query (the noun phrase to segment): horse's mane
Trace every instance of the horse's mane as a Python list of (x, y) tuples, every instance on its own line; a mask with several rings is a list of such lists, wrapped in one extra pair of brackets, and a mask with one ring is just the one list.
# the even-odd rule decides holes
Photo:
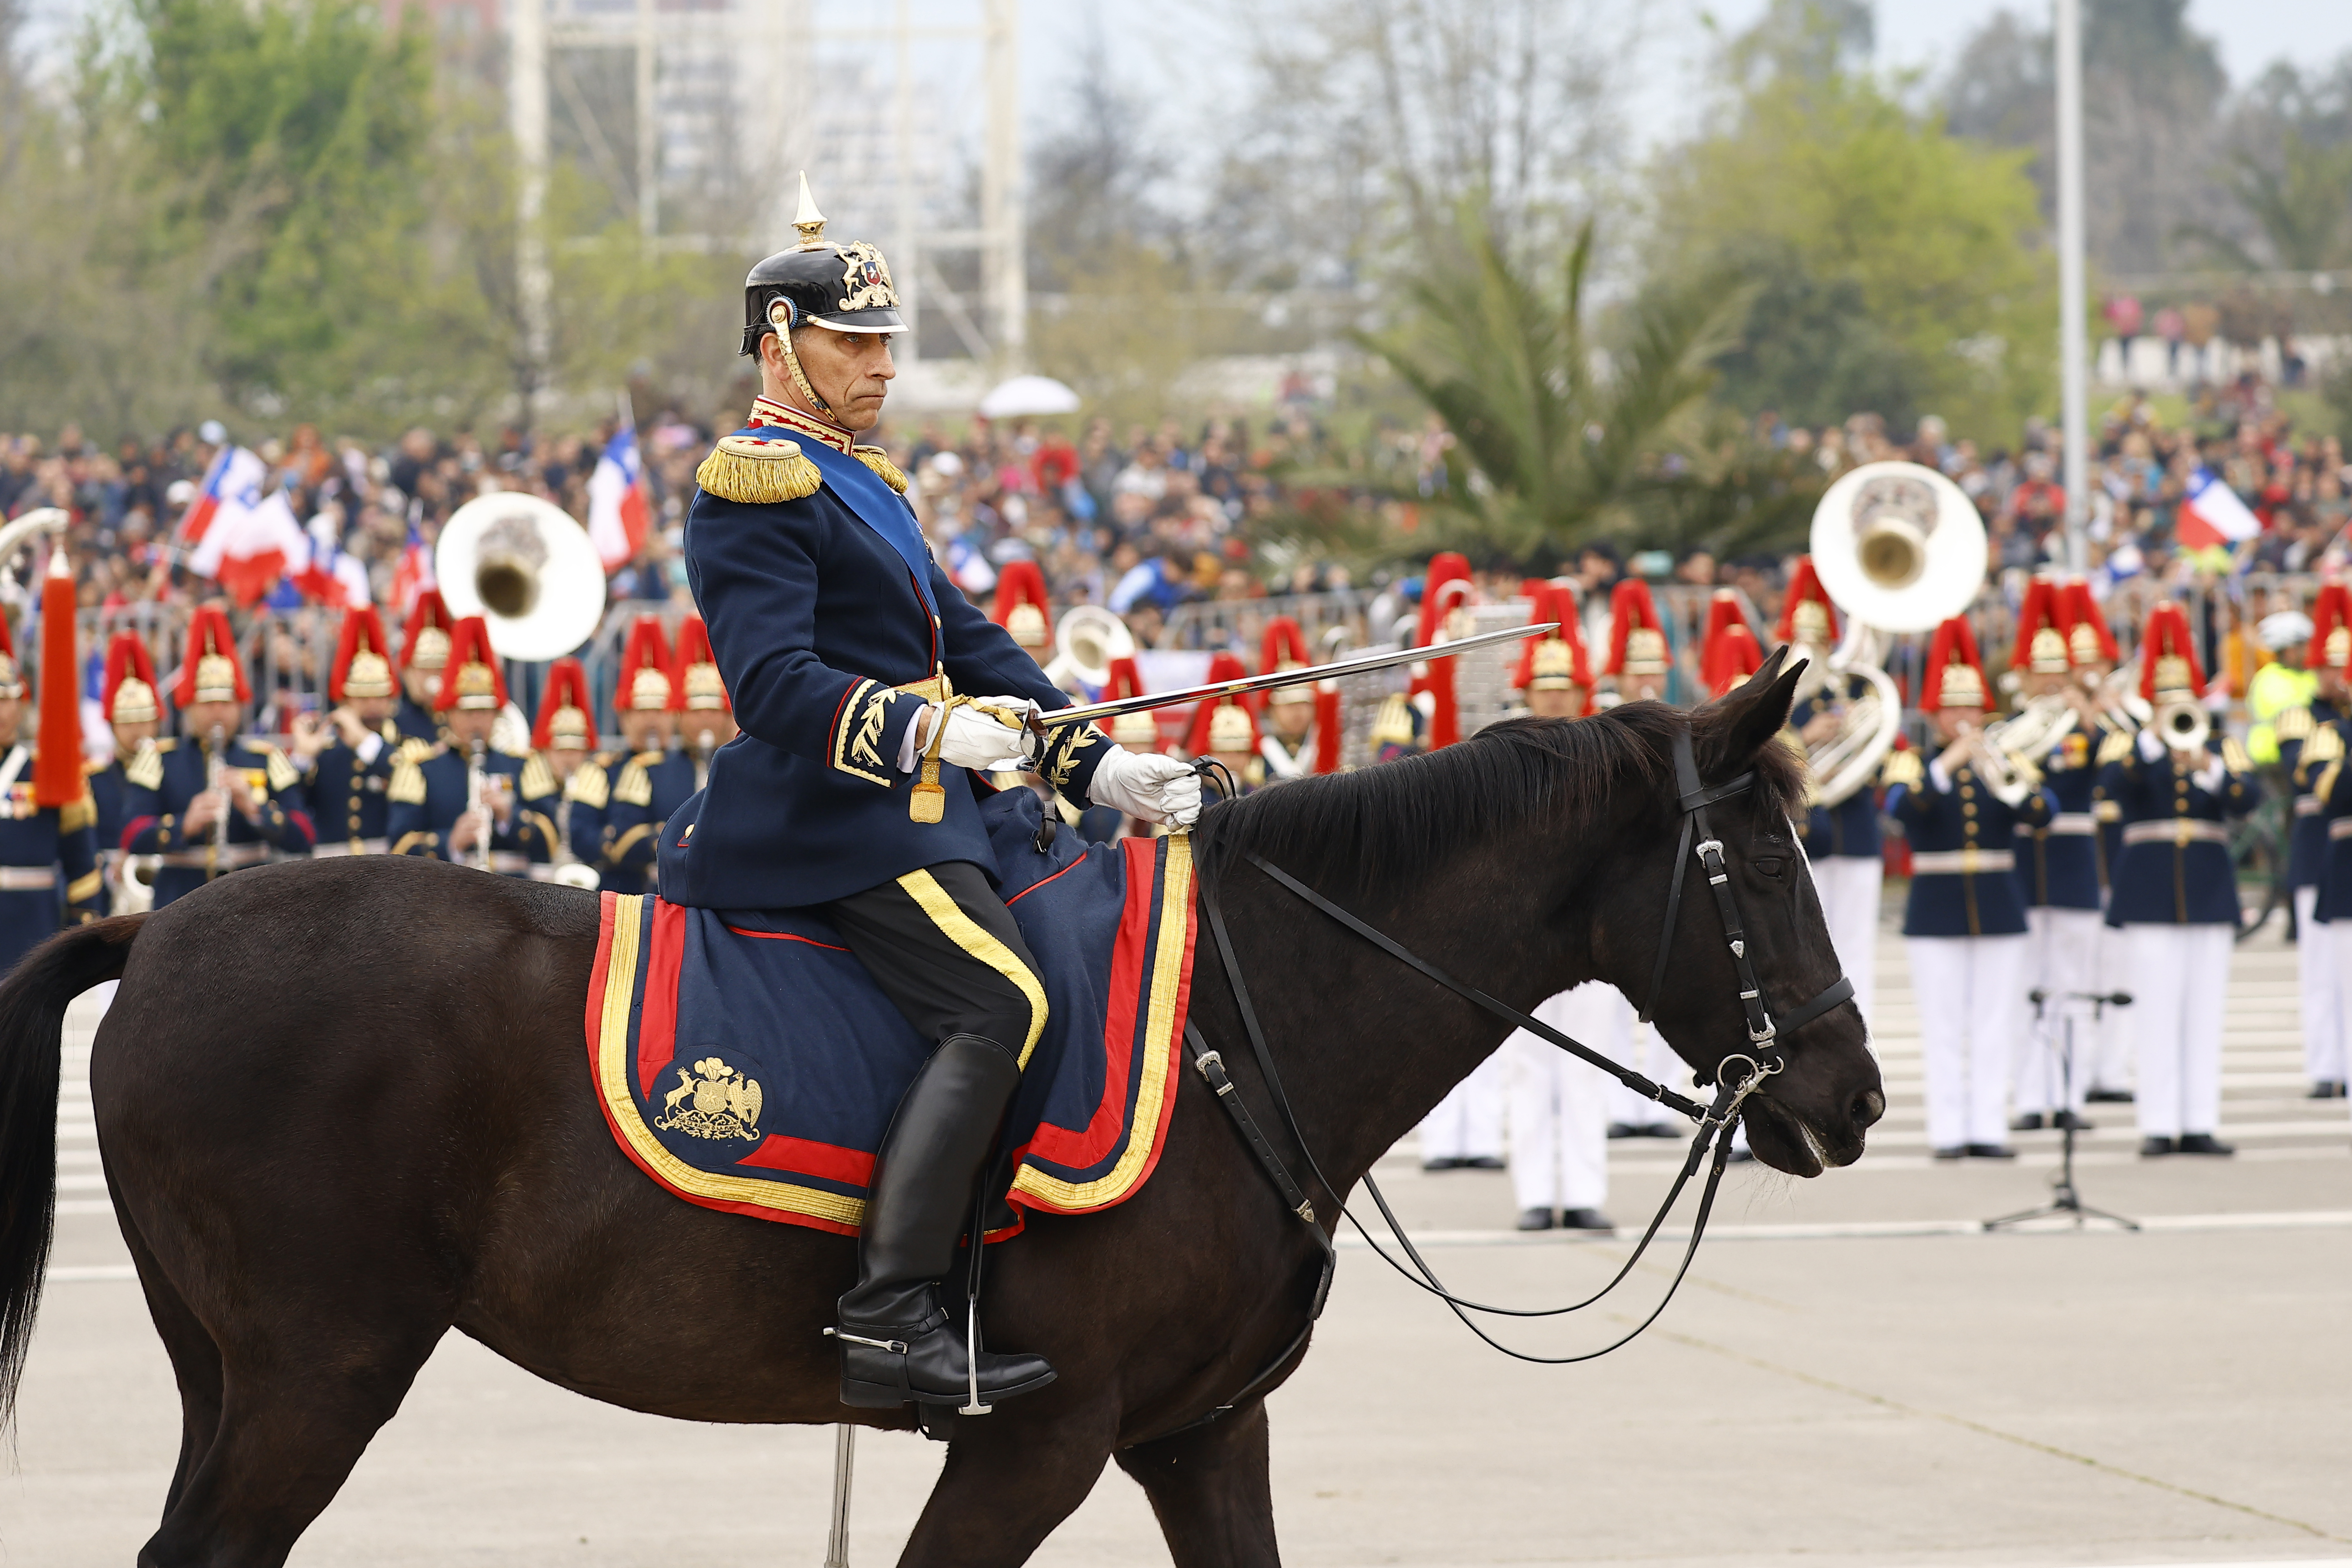
[[(1623, 785), (1653, 790), (1663, 807), (1674, 794), (1671, 741), (1676, 730), (1692, 725), (1702, 774), (1710, 773), (1717, 704), (1692, 713), (1654, 701), (1639, 700), (1584, 719), (1519, 718), (1494, 723), (1457, 745), (1354, 772), (1288, 782), (1205, 810), (1195, 835), (1202, 855), (1219, 864), (1251, 849), (1316, 886), (1378, 899), (1408, 891), (1428, 867), (1490, 840), (1531, 816), (1568, 810), (1570, 832), (1599, 824), (1603, 805)], [(1804, 799), (1803, 760), (1785, 745), (1767, 744), (1755, 758), (1754, 807), (1776, 818)]]

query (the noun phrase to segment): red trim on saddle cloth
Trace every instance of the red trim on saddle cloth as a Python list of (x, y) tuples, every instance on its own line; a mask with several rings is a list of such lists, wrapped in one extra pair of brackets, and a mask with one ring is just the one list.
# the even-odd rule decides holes
[(682, 963), (685, 925), (685, 907), (656, 900), (653, 906), (652, 931), (645, 980), (636, 1058), (639, 1094), (650, 1095), (664, 1066), (676, 1055), (677, 978)]

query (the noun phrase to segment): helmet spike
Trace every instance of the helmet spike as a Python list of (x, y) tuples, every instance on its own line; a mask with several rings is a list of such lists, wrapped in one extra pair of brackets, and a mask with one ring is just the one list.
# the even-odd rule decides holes
[(799, 194), (798, 205), (793, 226), (800, 237), (799, 248), (814, 248), (822, 244), (826, 219), (815, 206), (805, 170), (799, 174)]

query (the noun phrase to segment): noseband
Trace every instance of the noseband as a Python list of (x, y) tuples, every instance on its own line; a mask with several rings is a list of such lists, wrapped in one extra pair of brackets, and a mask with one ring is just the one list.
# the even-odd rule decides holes
[[(1714, 1103), (1704, 1107), (1438, 968), (1250, 849), (1242, 855), (1269, 879), (1391, 956), (1501, 1019), (1607, 1072), (1637, 1094), (1691, 1117), (1699, 1124), (1682, 1169), (1624, 1266), (1601, 1289), (1579, 1303), (1547, 1309), (1515, 1309), (1475, 1302), (1446, 1290), (1407, 1236), (1369, 1171), (1361, 1180), (1411, 1266), (1391, 1255), (1341, 1199), (1339, 1190), (1317, 1166), (1283, 1088), (1222, 914), (1209, 855), (1198, 859), (1198, 895), (1268, 1094), (1311, 1173), (1374, 1252), (1414, 1286), (1442, 1300), (1478, 1338), (1515, 1359), (1546, 1365), (1589, 1361), (1628, 1343), (1654, 1322), (1676, 1293), (1703, 1237), (1745, 1100), (1785, 1066), (1785, 1038), (1853, 998), (1853, 984), (1845, 975), (1776, 1022), (1766, 1005), (1729, 880), (1724, 846), (1709, 827), (1707, 807), (1755, 786), (1753, 771), (1713, 787), (1701, 784), (1687, 727), (1672, 738), (1681, 827), (1653, 979), (1639, 1017), (1650, 1020), (1668, 970), (1686, 871), (1685, 857), (1694, 857), (1707, 874), (1737, 976), (1750, 1048), (1726, 1053), (1714, 1070)], [(1686, 1247), (1669, 1289), (1654, 1309), (1627, 1333), (1598, 1350), (1572, 1356), (1536, 1357), (1501, 1344), (1468, 1315), (1471, 1311), (1514, 1318), (1554, 1317), (1591, 1307), (1629, 1277), (1711, 1148), (1713, 1156)], [(1336, 1260), (1330, 1237), (1317, 1222), (1313, 1204), (1258, 1126), (1216, 1052), (1188, 1019), (1185, 1033), (1199, 1071), (1320, 1252), (1320, 1269), (1307, 1324), (1282, 1352), (1238, 1393), (1191, 1426), (1214, 1420), (1266, 1385), (1302, 1349), (1325, 1303)], [(1224, 773), (1221, 765), (1202, 760), (1203, 774)]]

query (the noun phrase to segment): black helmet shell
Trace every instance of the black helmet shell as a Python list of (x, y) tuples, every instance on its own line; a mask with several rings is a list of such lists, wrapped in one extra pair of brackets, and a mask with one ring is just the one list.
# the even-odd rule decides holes
[(845, 245), (819, 238), (766, 257), (751, 269), (745, 284), (746, 318), (740, 354), (756, 354), (760, 339), (770, 332), (814, 323), (846, 332), (888, 333), (906, 330), (887, 262), (877, 247), (864, 241)]

